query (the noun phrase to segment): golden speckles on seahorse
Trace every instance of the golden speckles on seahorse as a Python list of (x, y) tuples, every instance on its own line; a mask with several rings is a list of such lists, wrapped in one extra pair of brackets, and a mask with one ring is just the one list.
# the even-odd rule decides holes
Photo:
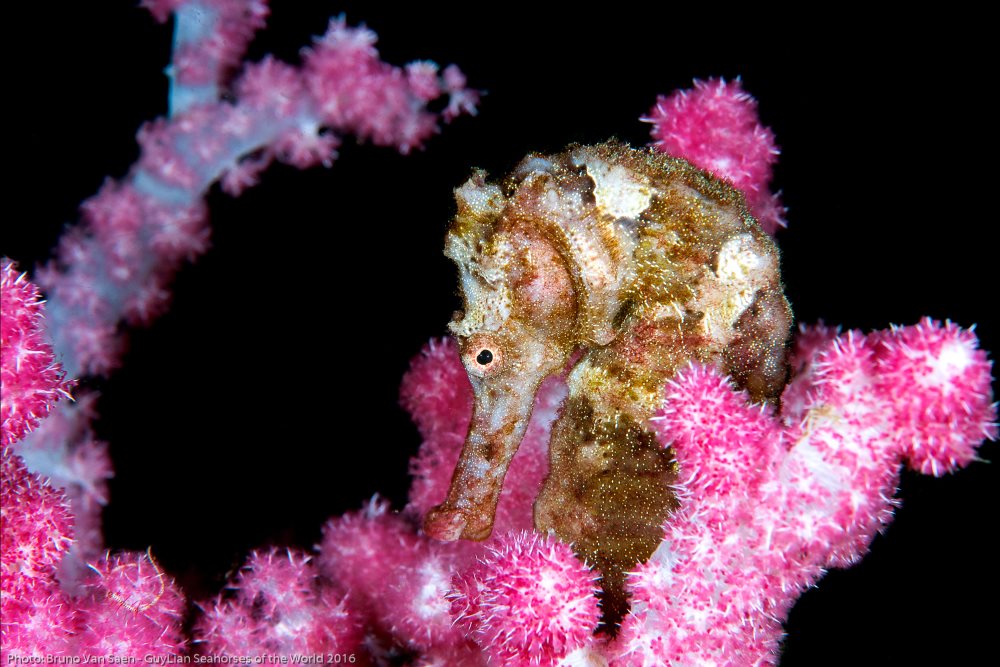
[(676, 503), (670, 488), (675, 472), (672, 455), (659, 444), (651, 430), (625, 412), (597, 408), (587, 396), (573, 395), (567, 398), (561, 417), (553, 429), (550, 457), (550, 475), (535, 505), (535, 522), (537, 527), (555, 529), (560, 538), (572, 544), (577, 554), (596, 566), (603, 574), (604, 594), (602, 605), (607, 616), (618, 617), (625, 611), (622, 588), (624, 573), (650, 556), (663, 537), (662, 526)]
[(741, 193), (680, 159), (611, 142), (595, 146), (574, 146), (557, 155), (529, 155), (498, 187), (479, 170), (455, 192), (458, 209), (446, 239), (445, 252), (458, 265), (464, 308), (451, 324), (475, 393), (474, 417), (446, 500), (426, 516), (425, 531), (440, 540), (488, 538), (504, 474), (523, 436), (540, 382), (565, 367), (575, 350), (583, 350), (568, 378), (569, 394), (550, 439), (550, 472), (535, 503), (535, 528), (554, 532), (603, 573), (605, 621), (614, 622), (624, 612), (623, 573), (650, 556), (662, 537), (662, 525), (674, 507), (672, 454), (658, 443), (646, 423), (661, 403), (665, 382), (690, 359), (715, 364), (760, 401), (777, 397), (785, 379), (784, 352), (791, 316), (781, 290), (776, 247), (748, 213)]

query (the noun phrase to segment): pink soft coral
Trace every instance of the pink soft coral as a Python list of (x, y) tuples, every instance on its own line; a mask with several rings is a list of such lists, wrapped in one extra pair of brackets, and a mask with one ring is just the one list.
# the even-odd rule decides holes
[[(449, 596), (452, 614), (494, 664), (552, 664), (560, 659), (632, 666), (694, 662), (746, 664), (775, 662), (784, 619), (800, 592), (817, 581), (826, 568), (851, 564), (862, 556), (875, 533), (891, 519), (900, 462), (938, 475), (970, 462), (982, 437), (996, 437), (996, 407), (990, 403), (990, 365), (971, 332), (925, 319), (917, 325), (864, 335), (854, 331), (840, 336), (824, 326), (801, 329), (792, 359), (795, 378), (785, 390), (782, 412), (751, 404), (712, 368), (694, 365), (669, 383), (664, 409), (655, 424), (663, 444), (673, 446), (682, 470), (681, 508), (665, 528), (666, 538), (649, 562), (639, 566), (628, 582), (633, 606), (614, 642), (588, 636), (596, 618), (585, 568), (569, 571), (568, 550), (530, 533), (496, 534), (487, 544), (430, 545), (404, 516), (390, 514), (385, 503), (373, 503), (366, 512), (330, 522), (322, 550), (326, 573), (348, 585), (355, 599), (366, 600), (370, 622), (394, 642), (420, 651), (426, 664), (475, 663), (462, 635), (428, 634), (430, 626), (414, 626), (401, 615), (420, 591), (438, 596), (442, 571), (458, 571)], [(404, 401), (426, 439), (416, 463), (412, 503), (444, 493), (448, 482), (438, 469), (456, 457), (472, 406), (454, 344), (433, 341), (414, 362), (403, 384)], [(582, 613), (570, 633), (563, 614), (537, 611), (556, 600), (546, 595), (548, 579), (559, 581), (559, 603)], [(546, 418), (533, 436), (544, 442), (552, 421)], [(515, 462), (508, 481), (521, 485), (532, 477), (520, 477)], [(382, 582), (390, 573), (401, 582), (386, 593)], [(389, 555), (375, 566), (374, 553)]]
[(200, 652), (205, 654), (255, 657), (322, 654), (342, 656), (336, 661), (347, 663), (349, 655), (357, 653), (361, 639), (359, 618), (351, 612), (344, 598), (320, 580), (318, 571), (309, 555), (297, 551), (272, 549), (251, 554), (247, 563), (229, 587), (236, 593), (227, 597), (221, 596), (207, 606), (194, 631)]
[(186, 644), (180, 628), (185, 602), (183, 596), (149, 554), (131, 553), (107, 554), (90, 565), (76, 595), (70, 594), (57, 578), (58, 568), (72, 545), (73, 521), (66, 495), (26, 468), (22, 460), (7, 446), (0, 461), (0, 502), (2, 506), (2, 584), (0, 632), (5, 663), (13, 656), (63, 655), (116, 656), (178, 655)]
[(130, 553), (108, 554), (91, 564), (77, 595), (71, 595), (57, 578), (58, 567), (72, 544), (73, 520), (65, 494), (26, 469), (20, 457), (4, 447), (0, 464), (0, 498), (2, 505), (2, 597), (2, 619), (1, 628), (4, 663), (14, 656), (63, 655), (117, 656), (176, 655), (186, 646), (181, 630), (181, 619), (185, 604), (183, 596), (149, 554)]
[(90, 572), (83, 582), (84, 595), (76, 601), (80, 622), (74, 639), (76, 654), (94, 657), (112, 655), (140, 659), (149, 656), (177, 656), (187, 647), (181, 628), (186, 601), (175, 584), (149, 553), (127, 552), (107, 555), (90, 565)]
[[(176, 15), (169, 115), (144, 124), (136, 135), (140, 150), (138, 161), (122, 180), (105, 182), (99, 193), (82, 205), (83, 222), (61, 237), (57, 256), (38, 277), (50, 298), (49, 331), (69, 373), (76, 375), (104, 375), (119, 363), (122, 347), (117, 325), (123, 320), (131, 324), (146, 323), (164, 311), (169, 299), (169, 284), (182, 263), (206, 252), (209, 233), (204, 197), (215, 182), (234, 196), (257, 182), (262, 171), (275, 160), (302, 168), (332, 164), (342, 137), (349, 135), (407, 153), (422, 146), (438, 129), (439, 121), (448, 122), (461, 113), (474, 113), (479, 94), (466, 88), (462, 73), (452, 66), (442, 70), (427, 61), (403, 69), (382, 62), (375, 47), (376, 35), (364, 27), (349, 27), (342, 18), (330, 20), (326, 32), (303, 51), (300, 67), (269, 58), (248, 65), (232, 80), (231, 73), (254, 31), (263, 25), (267, 4), (259, 0), (207, 0), (201, 2), (150, 0), (147, 4), (159, 20)], [(447, 97), (446, 108), (439, 114), (428, 109), (429, 101)]]
[(97, 439), (90, 426), (95, 414), (96, 392), (79, 393), (76, 401), (52, 412), (26, 440), (18, 443), (14, 449), (32, 471), (43, 471), (52, 485), (61, 488), (70, 502), (75, 520), (75, 540), (68, 556), (60, 562), (58, 576), (65, 590), (75, 592), (81, 576), (88, 568), (86, 564), (102, 557), (105, 549), (101, 523), (103, 510), (109, 499), (108, 480), (114, 476), (107, 443)]
[(445, 596), (450, 588), (452, 572), (473, 559), (478, 545), (441, 545), (430, 541), (417, 534), (414, 523), (405, 516), (391, 512), (387, 502), (374, 497), (361, 511), (331, 519), (324, 528), (319, 559), (321, 571), (341, 591), (346, 594), (374, 637), (386, 637), (387, 641), (421, 653), (443, 655), (455, 649), (465, 654), (472, 647), (453, 623)]
[(744, 193), (749, 209), (766, 231), (773, 234), (777, 228), (787, 226), (784, 217), (785, 211), (778, 194), (772, 194), (769, 188), (774, 164), (779, 153), (773, 132), (759, 123), (756, 109), (757, 101), (744, 91), (740, 79), (728, 83), (721, 78), (704, 81), (695, 80), (693, 89), (677, 91), (668, 96), (660, 96), (648, 116), (641, 119), (654, 125), (651, 131), (656, 149), (681, 158), (730, 182)]
[[(49, 295), (47, 326), (57, 354), (72, 374), (103, 374), (121, 362), (121, 323), (146, 324), (167, 307), (170, 280), (182, 264), (208, 248), (206, 194), (216, 181), (232, 195), (256, 183), (260, 172), (275, 159), (301, 168), (333, 162), (341, 137), (348, 134), (407, 153), (421, 146), (439, 127), (462, 113), (474, 113), (478, 97), (457, 69), (421, 62), (401, 69), (380, 61), (372, 32), (335, 18), (294, 67), (269, 57), (233, 76), (255, 31), (263, 25), (268, 6), (264, 0), (147, 0), (146, 5), (160, 22), (173, 15), (175, 33), (168, 115), (143, 125), (138, 134), (139, 160), (121, 180), (107, 180), (98, 193), (81, 206), (83, 222), (62, 235), (56, 255), (36, 276)], [(106, 447), (95, 440), (88, 424), (94, 412), (84, 407), (64, 411), (18, 450), (31, 466), (67, 489), (44, 502), (18, 497), (5, 506), (4, 567), (5, 597), (4, 650), (25, 654), (47, 649), (98, 655), (176, 654), (186, 647), (179, 620), (185, 601), (149, 554), (100, 554), (100, 509), (107, 499), (106, 480), (111, 474)], [(41, 311), (37, 290), (3, 261), (3, 429), (5, 492), (42, 484), (5, 445), (22, 438), (69, 388), (38, 328)], [(266, 649), (284, 653), (300, 647), (334, 652), (355, 647), (347, 625), (339, 636), (327, 627), (346, 612), (338, 592), (323, 588), (299, 607), (275, 611), (267, 620), (276, 634), (309, 605), (321, 627), (297, 644), (257, 633)], [(43, 510), (68, 497), (72, 500), (81, 538), (67, 556), (68, 536)], [(247, 586), (284, 580), (274, 560), (256, 562)], [(45, 547), (58, 549), (59, 559), (46, 552), (44, 566), (20, 557)], [(428, 109), (429, 101), (445, 97), (441, 113)], [(291, 555), (309, 578), (317, 573)]]
[(494, 664), (509, 666), (554, 665), (575, 650), (591, 645), (594, 641), (593, 634), (600, 616), (595, 595), (597, 577), (587, 566), (576, 558), (571, 547), (550, 536), (545, 537), (533, 532), (518, 532), (506, 535), (495, 543), (475, 565), (454, 578), (454, 591), (449, 595), (452, 613), (457, 623), (479, 643)]
[(69, 391), (73, 383), (65, 379), (65, 373), (55, 360), (51, 345), (46, 337), (42, 326), (43, 306), (37, 287), (26, 278), (9, 259), (3, 258), (0, 262), (0, 307), (2, 314), (0, 321), (0, 416), (0, 446), (5, 447), (19, 440), (36, 427), (49, 412), (55, 401), (62, 397), (70, 398)]
[(70, 651), (70, 637), (76, 621), (75, 613), (58, 584), (55, 575), (58, 562), (72, 544), (73, 521), (65, 495), (28, 471), (23, 462), (8, 446), (0, 454), (0, 512), (2, 516), (2, 558), (0, 562), (0, 575), (2, 620), (0, 624), (4, 663), (13, 655), (34, 655), (46, 651), (56, 656)]
[(969, 462), (983, 437), (996, 438), (996, 406), (990, 403), (990, 365), (970, 332), (926, 319), (915, 326), (863, 335), (854, 331), (812, 346), (811, 359), (785, 392), (804, 397), (778, 416), (765, 406), (752, 406), (711, 368), (692, 366), (672, 381), (657, 426), (662, 442), (672, 444), (681, 467), (683, 506), (666, 527), (666, 538), (651, 559), (632, 576), (633, 607), (616, 645), (623, 665), (774, 663), (783, 621), (796, 598), (829, 567), (850, 565), (862, 556), (876, 532), (891, 520), (900, 463), (938, 475)]

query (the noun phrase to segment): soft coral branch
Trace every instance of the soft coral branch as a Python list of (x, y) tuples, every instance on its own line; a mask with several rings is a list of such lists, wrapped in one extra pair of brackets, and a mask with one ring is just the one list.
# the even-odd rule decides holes
[[(405, 153), (421, 147), (438, 129), (439, 122), (474, 113), (479, 94), (467, 88), (460, 70), (423, 61), (402, 69), (380, 61), (371, 30), (349, 27), (343, 17), (331, 20), (327, 31), (303, 52), (299, 66), (267, 57), (232, 78), (255, 31), (262, 26), (268, 9), (262, 0), (149, 0), (145, 4), (161, 22), (173, 13), (175, 33), (169, 115), (142, 125), (137, 137), (141, 154), (125, 178), (105, 181), (99, 193), (81, 205), (82, 221), (63, 235), (55, 257), (36, 276), (49, 295), (47, 326), (56, 354), (40, 341), (38, 293), (4, 260), (3, 376), (4, 446), (24, 436), (70, 386), (52, 359), (58, 357), (71, 375), (103, 375), (120, 362), (122, 324), (146, 324), (166, 308), (171, 280), (184, 261), (193, 259), (208, 249), (206, 194), (215, 181), (233, 195), (257, 183), (260, 174), (274, 159), (301, 168), (332, 164), (342, 138), (348, 135)], [(100, 508), (107, 500), (107, 479), (112, 475), (105, 445), (96, 441), (89, 426), (91, 399), (74, 409), (62, 411), (19, 448), (32, 467), (65, 488), (77, 518), (79, 540), (72, 548), (56, 527), (40, 526), (4, 537), (4, 556), (29, 548), (31, 542), (59, 544), (62, 560), (37, 573), (22, 559), (5, 565), (5, 581), (20, 582), (29, 574), (43, 576), (46, 599), (24, 595), (4, 611), (5, 648), (23, 655), (62, 642), (77, 652), (138, 655), (181, 652), (185, 645), (179, 623), (183, 600), (149, 554), (101, 555)], [(340, 601), (324, 597), (312, 601), (326, 613), (308, 646), (338, 650), (329, 626), (343, 610)], [(6, 446), (3, 455), (19, 462), (5, 467), (5, 488), (34, 478)], [(440, 97), (448, 98), (441, 114), (430, 111), (427, 105)], [(65, 622), (45, 621), (47, 611), (65, 611)], [(8, 511), (40, 513), (31, 504), (19, 503)], [(34, 629), (61, 638), (35, 642)], [(160, 590), (148, 605), (148, 584)], [(299, 612), (293, 609), (274, 624), (280, 625)], [(284, 652), (297, 645), (285, 642), (273, 650)]]
[(106, 554), (92, 562), (77, 591), (70, 591), (58, 578), (60, 561), (66, 557), (74, 536), (74, 522), (66, 494), (26, 468), (22, 459), (6, 446), (0, 455), (0, 501), (2, 505), (2, 584), (0, 633), (4, 663), (16, 657), (55, 655), (142, 657), (148, 655), (178, 655), (186, 644), (180, 627), (185, 604), (183, 596), (149, 553)]
[(854, 331), (833, 338), (806, 333), (811, 358), (785, 392), (807, 398), (791, 402), (779, 416), (768, 407), (748, 405), (745, 394), (735, 392), (714, 369), (694, 365), (679, 375), (668, 387), (666, 405), (655, 423), (662, 441), (674, 447), (682, 472), (683, 507), (666, 527), (666, 538), (650, 561), (640, 566), (632, 578), (633, 611), (624, 623), (618, 643), (622, 665), (703, 664), (755, 664), (776, 662), (782, 622), (797, 597), (829, 568), (848, 566), (861, 558), (875, 534), (891, 520), (900, 464), (937, 475), (969, 463), (983, 438), (996, 438), (996, 405), (990, 403), (990, 365), (971, 332), (925, 319), (917, 325), (864, 335)]
[[(693, 364), (670, 382), (655, 427), (663, 444), (673, 446), (682, 474), (677, 490), (683, 505), (665, 527), (665, 540), (647, 563), (640, 565), (628, 580), (633, 606), (614, 642), (573, 633), (594, 626), (596, 615), (567, 627), (564, 618), (580, 612), (584, 578), (546, 540), (503, 532), (484, 545), (430, 543), (402, 516), (393, 515), (382, 502), (329, 524), (321, 550), (324, 571), (361, 602), (370, 626), (389, 642), (422, 652), (428, 665), (451, 650), (468, 656), (468, 645), (449, 633), (430, 634), (432, 616), (407, 617), (419, 592), (439, 594), (442, 568), (457, 573), (449, 597), (454, 618), (496, 664), (605, 664), (631, 665), (775, 663), (784, 620), (796, 599), (830, 567), (846, 567), (861, 558), (875, 534), (891, 520), (900, 464), (938, 475), (971, 462), (983, 438), (996, 438), (996, 406), (990, 402), (990, 364), (972, 332), (926, 319), (915, 325), (863, 335), (854, 331), (841, 335), (822, 326), (801, 329), (792, 362), (797, 375), (785, 390), (782, 410), (752, 404), (713, 368)], [(436, 472), (455, 458), (472, 409), (456, 348), (450, 341), (432, 341), (415, 361), (403, 384), (403, 401), (426, 438), (416, 462), (410, 509), (430, 504), (447, 489), (448, 479)], [(537, 488), (514, 461), (510, 473), (520, 493)], [(552, 421), (543, 417), (534, 435), (544, 444)], [(559, 602), (546, 597), (546, 582), (558, 582)], [(563, 605), (563, 612), (536, 614), (544, 605)], [(383, 582), (390, 576), (402, 582), (386, 593)], [(538, 397), (544, 415), (545, 391)]]
[(210, 655), (273, 656), (335, 654), (345, 657), (357, 652), (361, 641), (360, 617), (349, 607), (348, 602), (327, 583), (320, 580), (318, 571), (309, 555), (291, 550), (254, 552), (233, 582), (228, 585), (234, 594), (220, 597), (207, 605), (194, 631), (199, 652)]
[[(419, 147), (437, 130), (439, 120), (474, 112), (477, 94), (467, 88), (460, 72), (451, 66), (440, 73), (431, 62), (404, 69), (382, 62), (374, 45), (376, 37), (369, 29), (349, 27), (342, 18), (331, 20), (327, 32), (303, 52), (300, 67), (268, 58), (247, 66), (230, 86), (234, 97), (224, 100), (218, 85), (239, 58), (254, 29), (261, 25), (265, 13), (261, 1), (206, 0), (202, 2), (151, 2), (152, 8), (161, 19), (168, 9), (178, 13), (179, 41), (172, 68), (175, 98), (171, 115), (145, 124), (137, 134), (141, 152), (135, 167), (120, 181), (107, 181), (97, 195), (83, 204), (83, 222), (61, 239), (57, 256), (38, 277), (51, 302), (48, 329), (70, 375), (104, 374), (118, 363), (120, 353), (119, 322), (145, 323), (165, 309), (169, 294), (166, 287), (183, 261), (203, 254), (209, 244), (204, 197), (212, 183), (219, 181), (234, 195), (257, 182), (260, 172), (275, 159), (301, 168), (332, 164), (342, 137), (349, 135), (406, 153)], [(449, 104), (442, 115), (427, 110), (427, 103), (445, 95)]]
[(71, 398), (69, 391), (75, 382), (67, 379), (61, 365), (56, 362), (51, 345), (45, 334), (43, 324), (44, 310), (38, 288), (28, 280), (25, 273), (19, 273), (11, 260), (4, 258), (0, 262), (0, 307), (2, 314), (0, 321), (0, 413), (0, 446), (6, 447), (21, 439), (38, 425), (59, 398)]

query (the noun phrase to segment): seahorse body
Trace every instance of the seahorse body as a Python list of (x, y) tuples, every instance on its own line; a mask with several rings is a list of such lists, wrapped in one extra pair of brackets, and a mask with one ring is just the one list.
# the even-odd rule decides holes
[(474, 417), (446, 501), (427, 514), (425, 531), (439, 540), (488, 538), (504, 475), (524, 433), (538, 386), (546, 376), (562, 370), (578, 349), (582, 353), (569, 375), (569, 394), (550, 436), (550, 471), (535, 504), (535, 528), (554, 532), (603, 573), (604, 611), (614, 617), (624, 608), (623, 573), (650, 556), (662, 538), (662, 525), (676, 503), (670, 486), (675, 474), (672, 455), (657, 442), (646, 422), (660, 405), (666, 381), (690, 359), (713, 364), (727, 372), (757, 400), (776, 399), (785, 380), (784, 349), (792, 316), (781, 289), (776, 246), (746, 210), (743, 196), (732, 187), (679, 159), (610, 142), (595, 146), (576, 146), (554, 156), (528, 155), (502, 184), (488, 183), (480, 170), (456, 191), (458, 210), (447, 236), (445, 253), (458, 264), (465, 307), (448, 326), (456, 337), (475, 393)]

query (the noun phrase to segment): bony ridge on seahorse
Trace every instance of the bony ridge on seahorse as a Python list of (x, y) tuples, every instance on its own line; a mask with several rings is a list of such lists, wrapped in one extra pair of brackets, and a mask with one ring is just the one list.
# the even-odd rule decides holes
[(572, 146), (556, 156), (528, 155), (501, 184), (489, 183), (481, 170), (456, 190), (457, 212), (446, 238), (445, 254), (457, 263), (465, 307), (448, 326), (458, 341), (475, 397), (473, 418), (446, 500), (426, 515), (425, 533), (440, 540), (487, 539), (504, 477), (528, 424), (536, 391), (546, 376), (561, 371), (577, 350), (583, 351), (568, 377), (569, 393), (550, 438), (550, 470), (533, 508), (536, 529), (554, 532), (603, 573), (604, 608), (624, 606), (623, 573), (650, 556), (663, 537), (662, 524), (676, 504), (671, 486), (675, 473), (672, 454), (657, 442), (646, 422), (661, 404), (664, 385), (689, 359), (717, 365), (757, 400), (776, 400), (785, 381), (785, 345), (792, 317), (781, 288), (776, 245), (746, 210), (743, 196), (731, 186), (679, 159), (611, 141), (597, 146)]

